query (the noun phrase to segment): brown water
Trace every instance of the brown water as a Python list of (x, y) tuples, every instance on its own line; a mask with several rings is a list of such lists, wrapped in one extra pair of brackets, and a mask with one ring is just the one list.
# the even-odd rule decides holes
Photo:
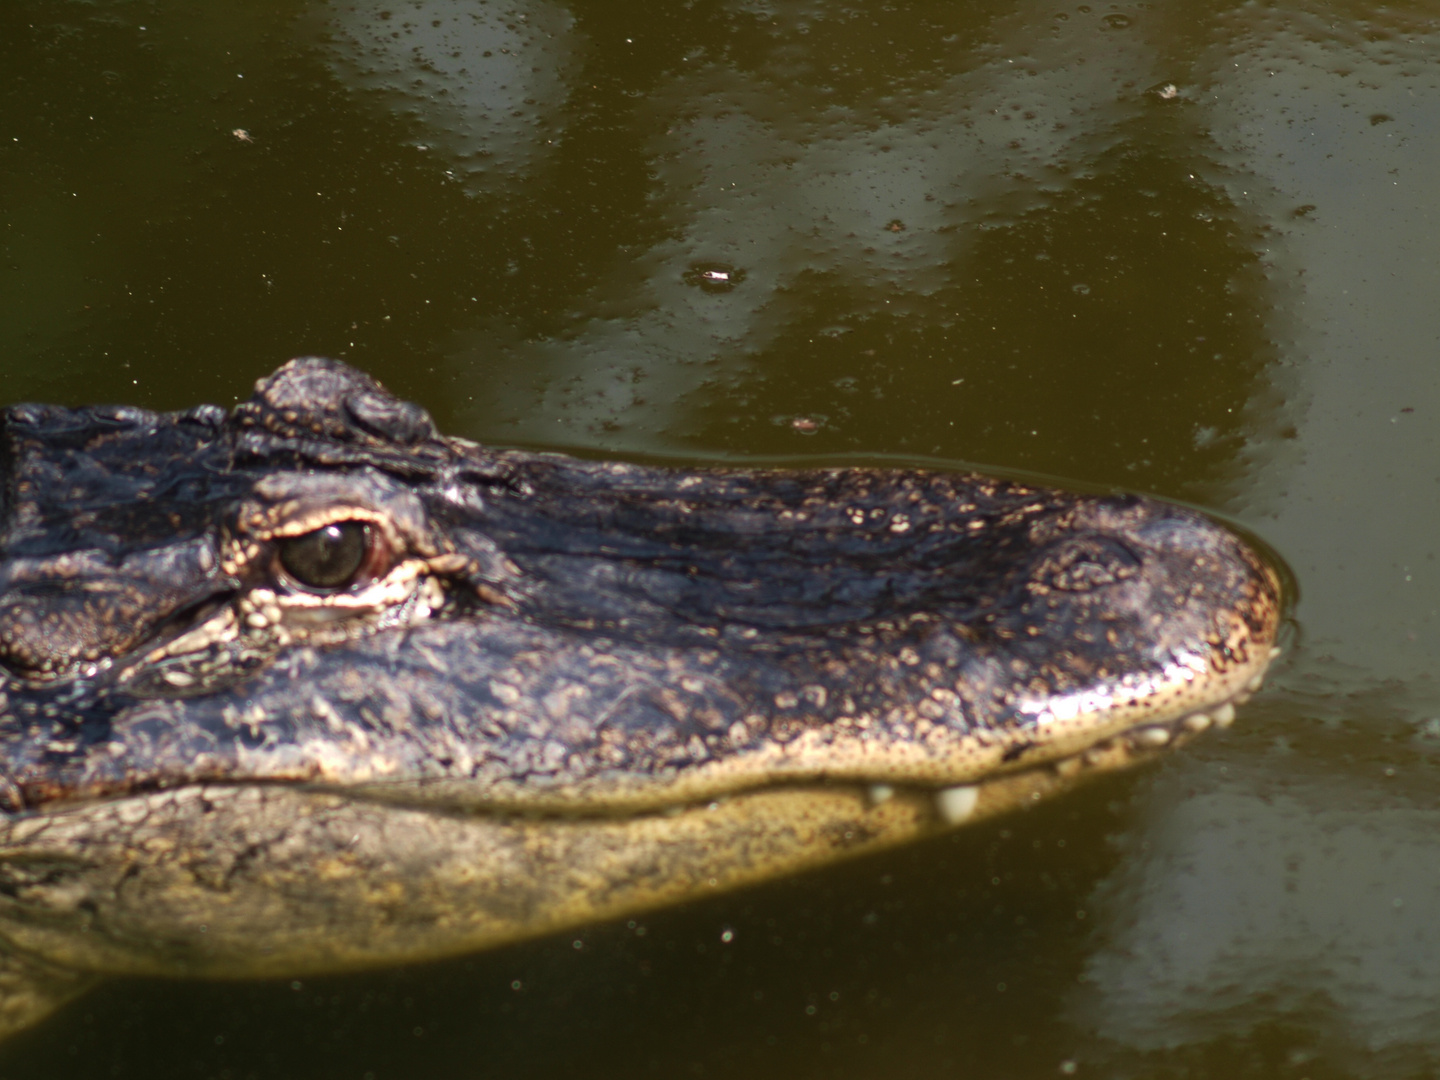
[(1440, 696), (1432, 671), (1440, 600), (1440, 372), (1440, 20), (1428, 4), (958, 2), (486, 0), (3, 0), (0, 30), (0, 400), (126, 401), (162, 409), (233, 400), (291, 354), (342, 355), (427, 406), (447, 430), (489, 442), (692, 460), (825, 454), (976, 461), (1164, 494), (1229, 513), (1282, 551), (1303, 585), (1295, 647), (1231, 733), (1202, 740), (1157, 769), (1099, 783), (1062, 802), (921, 846), (648, 917), (435, 966), (291, 984), (113, 983), (0, 1051), (1, 1077), (1000, 1077), (1422, 1077), (1440, 1073)]

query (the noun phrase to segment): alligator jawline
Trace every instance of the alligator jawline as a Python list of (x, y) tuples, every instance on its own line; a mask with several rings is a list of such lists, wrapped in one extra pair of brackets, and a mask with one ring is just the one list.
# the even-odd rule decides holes
[[(1244, 690), (1221, 702), (1168, 719), (1154, 719), (1123, 729), (1068, 755), (1018, 763), (952, 784), (925, 783), (905, 778), (864, 779), (852, 777), (768, 780), (671, 803), (607, 799), (603, 792), (590, 792), (561, 802), (489, 800), (472, 802), (446, 797), (417, 797), (425, 783), (370, 783), (352, 787), (302, 782), (301, 787), (327, 794), (338, 794), (378, 805), (465, 818), (565, 823), (673, 817), (688, 813), (712, 811), (729, 801), (756, 794), (779, 792), (852, 791), (874, 806), (898, 797), (932, 802), (939, 823), (954, 826), (971, 819), (980, 808), (984, 816), (1039, 799), (1094, 775), (1143, 765), (1211, 728), (1227, 729), (1235, 719), (1237, 705), (1243, 705), (1261, 684), (1258, 676)], [(236, 784), (264, 783), (244, 779)]]

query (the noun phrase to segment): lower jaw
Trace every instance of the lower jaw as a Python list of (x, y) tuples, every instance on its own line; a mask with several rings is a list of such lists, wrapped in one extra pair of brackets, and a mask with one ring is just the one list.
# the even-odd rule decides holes
[[(331, 793), (276, 786), (204, 786), (70, 808), (33, 830), (0, 839), (0, 864), (72, 866), (72, 877), (19, 898), (0, 897), (0, 941), (66, 969), (93, 973), (241, 978), (315, 975), (454, 956), (708, 896), (898, 845), (949, 828), (957, 815), (941, 811), (945, 791), (899, 788), (878, 804), (861, 784), (753, 791), (670, 815), (581, 819), (469, 816), (353, 800)], [(1041, 767), (975, 784), (964, 819), (974, 821), (1039, 801), (1069, 787), (1092, 771)]]
[(1064, 758), (953, 786), (851, 782), (757, 789), (665, 811), (626, 817), (453, 812), (286, 785), (202, 785), (73, 807), (11, 824), (0, 838), (0, 864), (75, 866), (74, 877), (23, 899), (0, 897), (0, 938), (52, 962), (81, 971), (235, 978), (317, 974), (456, 955), (664, 906), (808, 869), (1042, 802), (1100, 773), (1141, 764), (1211, 727), (1226, 727), (1252, 688), (1247, 686), (1225, 702), (1124, 730)]

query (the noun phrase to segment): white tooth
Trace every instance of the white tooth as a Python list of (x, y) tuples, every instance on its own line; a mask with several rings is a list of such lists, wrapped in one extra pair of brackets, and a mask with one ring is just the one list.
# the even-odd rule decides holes
[(1268, 656), (1272, 659), (1277, 658), (1281, 654), (1282, 650), (1280, 647), (1276, 646), (1271, 648)]
[(1053, 768), (1056, 774), (1062, 777), (1069, 777), (1074, 775), (1080, 771), (1083, 766), (1081, 760), (1077, 757), (1070, 757), (1058, 761), (1054, 763)]
[(1214, 719), (1216, 724), (1221, 727), (1227, 727), (1231, 725), (1235, 718), (1235, 709), (1233, 704), (1225, 703), (1214, 710)]
[(1252, 692), (1258, 692), (1261, 688), (1263, 684), (1263, 677), (1260, 673), (1250, 679), (1247, 684), (1247, 689)]
[(1171, 733), (1168, 729), (1161, 727), (1149, 727), (1140, 729), (1134, 732), (1133, 737), (1134, 741), (1141, 746), (1158, 747), (1168, 744), (1171, 739)]
[(876, 783), (869, 786), (868, 791), (868, 796), (872, 805), (878, 805), (883, 803), (890, 799), (895, 794), (895, 790), (891, 785), (880, 783)]
[(939, 790), (935, 796), (936, 811), (949, 824), (958, 824), (970, 817), (977, 805), (979, 790), (977, 786), (962, 785)]
[(1187, 716), (1183, 722), (1185, 727), (1189, 730), (1196, 732), (1202, 731), (1208, 728), (1212, 722), (1212, 717), (1208, 714), (1201, 712)]

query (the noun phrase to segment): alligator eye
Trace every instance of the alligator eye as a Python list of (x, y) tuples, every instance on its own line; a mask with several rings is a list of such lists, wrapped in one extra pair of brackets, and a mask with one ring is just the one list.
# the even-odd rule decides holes
[(370, 560), (372, 544), (370, 527), (366, 523), (355, 521), (342, 521), (326, 525), (311, 532), (281, 540), (279, 546), (279, 560), (285, 571), (301, 585), (320, 590), (336, 590), (352, 585)]

